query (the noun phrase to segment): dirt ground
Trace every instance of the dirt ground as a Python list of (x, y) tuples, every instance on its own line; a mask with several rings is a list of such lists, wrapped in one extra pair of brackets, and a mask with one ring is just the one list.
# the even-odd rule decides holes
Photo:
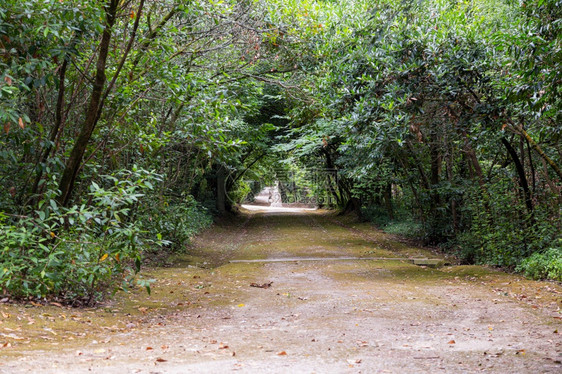
[(429, 372), (562, 373), (562, 286), (553, 283), (531, 281), (488, 268), (475, 266), (446, 266), (435, 268), (414, 265), (407, 259), (440, 257), (426, 249), (412, 247), (366, 224), (320, 211), (262, 210), (256, 208), (235, 219), (217, 225), (195, 239), (189, 254), (170, 259), (169, 266), (150, 269), (146, 274), (156, 280), (150, 296), (141, 290), (119, 295), (112, 302), (93, 309), (73, 309), (57, 306), (0, 304), (0, 373), (221, 373), (230, 372), (265, 373), (420, 373)]

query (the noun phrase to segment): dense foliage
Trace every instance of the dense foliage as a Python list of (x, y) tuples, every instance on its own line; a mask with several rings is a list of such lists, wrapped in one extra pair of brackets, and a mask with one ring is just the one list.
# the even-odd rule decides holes
[[(354, 197), (360, 200), (357, 205), (376, 213), (377, 220), (419, 222), (421, 239), (457, 252), (465, 262), (481, 262), (513, 268), (529, 255), (553, 248), (546, 257), (555, 266), (559, 266), (554, 253), (559, 253), (562, 163), (560, 115), (562, 26), (559, 0), (518, 3), (483, 1), (431, 1), (421, 2), (383, 1), (369, 9), (365, 17), (352, 22), (353, 31), (339, 43), (324, 43), (315, 76), (309, 84), (317, 89), (311, 91), (316, 105), (303, 114), (311, 125), (298, 128), (293, 142), (295, 149), (302, 148), (302, 133), (307, 135), (309, 143), (304, 156), (320, 158), (339, 167)], [(341, 24), (334, 24), (327, 33), (343, 33)], [(406, 224), (409, 231), (416, 225)], [(520, 269), (530, 266), (523, 262)]]
[[(409, 234), (458, 254), (463, 261), (486, 263), (517, 269), (535, 278), (560, 279), (562, 176), (561, 119), (562, 111), (562, 4), (560, 0), (501, 1), (299, 0), (192, 1), (182, 0), (56, 0), (34, 1), (5, 0), (0, 7), (0, 213), (0, 288), (13, 298), (53, 296), (92, 303), (111, 289), (127, 288), (136, 281), (149, 290), (150, 281), (135, 277), (141, 266), (141, 256), (159, 251), (182, 251), (195, 233), (211, 224), (211, 215), (224, 214), (256, 187), (251, 180), (277, 181), (284, 172), (296, 173), (300, 183), (330, 199), (333, 206), (357, 212), (396, 233)], [(304, 170), (326, 168), (325, 183), (312, 186)]]

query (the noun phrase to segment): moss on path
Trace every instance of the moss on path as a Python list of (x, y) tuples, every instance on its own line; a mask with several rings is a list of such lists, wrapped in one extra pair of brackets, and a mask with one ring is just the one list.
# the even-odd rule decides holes
[[(484, 267), (470, 266), (420, 267), (398, 258), (435, 258), (436, 254), (426, 249), (409, 246), (365, 224), (319, 211), (276, 213), (251, 211), (231, 221), (220, 223), (198, 237), (189, 253), (172, 259), (169, 267), (149, 269), (148, 276), (157, 279), (150, 297), (141, 291), (118, 295), (115, 301), (94, 309), (72, 309), (56, 306), (14, 305), (0, 304), (0, 373), (36, 373), (39, 367), (43, 373), (89, 372), (106, 373), (222, 373), (234, 370), (259, 373), (422, 372), (561, 372), (561, 286), (552, 283), (531, 281)], [(356, 260), (334, 261), (335, 257), (388, 257), (396, 260)], [(231, 260), (290, 259), (289, 261), (244, 263)], [(271, 282), (270, 288), (254, 287)], [(316, 259), (303, 262), (299, 258)]]

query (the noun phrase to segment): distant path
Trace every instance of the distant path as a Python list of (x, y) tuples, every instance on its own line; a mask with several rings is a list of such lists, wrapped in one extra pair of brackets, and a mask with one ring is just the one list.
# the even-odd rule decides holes
[(437, 257), (434, 253), (402, 243), (366, 224), (358, 224), (348, 217), (335, 217), (325, 212), (256, 207), (234, 220), (217, 225), (197, 238), (189, 255), (176, 258), (171, 267), (150, 270), (149, 275), (156, 279), (151, 297), (140, 291), (121, 296), (118, 301), (94, 310), (74, 310), (56, 307), (31, 307), (0, 305), (0, 347), (0, 373), (256, 373), (463, 373), (472, 372), (505, 373), (558, 373), (562, 371), (561, 306), (562, 287), (551, 283), (530, 281), (500, 272), (474, 266), (420, 267), (401, 259)]

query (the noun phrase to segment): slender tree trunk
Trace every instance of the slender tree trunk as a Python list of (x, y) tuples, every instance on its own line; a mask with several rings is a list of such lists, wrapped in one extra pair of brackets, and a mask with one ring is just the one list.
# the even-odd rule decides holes
[(466, 141), (465, 144), (465, 152), (470, 162), (476, 176), (478, 182), (481, 188), (485, 188), (485, 184), (484, 175), (481, 167), (475, 152), (468, 141)]
[(484, 177), (484, 175), (477, 156), (468, 139), (468, 135), (464, 131), (463, 134), (465, 141), (464, 148), (464, 152), (469, 162), (469, 171), (471, 178), (477, 177), (476, 178), (479, 185), (484, 208), (487, 214), (487, 218), (490, 225), (494, 225), (493, 224), (492, 210), (490, 206), (490, 198)]
[[(445, 157), (446, 162), (446, 166), (447, 178), (452, 187), (453, 184), (453, 161), (452, 146), (447, 142), (447, 138), (445, 138), (447, 150)], [(458, 229), (457, 203), (454, 196), (450, 200), (450, 204), (452, 220), (453, 231), (456, 236)]]
[(534, 150), (545, 160), (556, 173), (561, 180), (562, 180), (562, 170), (553, 160), (549, 158), (539, 145), (535, 142), (525, 130), (521, 129), (522, 134), (530, 144), (533, 149)]
[(221, 165), (219, 165), (216, 174), (216, 207), (219, 213), (223, 214), (227, 211), (226, 204), (226, 176), (224, 167)]
[(152, 43), (156, 38), (170, 19), (181, 10), (178, 6), (174, 6), (172, 10), (164, 16), (158, 25), (154, 29), (150, 30), (146, 33), (142, 39), (144, 40), (141, 44), (137, 49), (139, 52), (133, 61), (131, 67), (129, 74), (129, 79), (131, 82), (134, 78), (134, 72), (141, 60), (144, 54), (148, 49)]
[(339, 189), (337, 178), (337, 171), (334, 163), (328, 150), (324, 149), (323, 148), (323, 152), (325, 156), (327, 171), (327, 179), (328, 189), (332, 196), (336, 199), (336, 203), (338, 207), (343, 208), (345, 204), (343, 200), (343, 196), (340, 194), (338, 194), (338, 187)]
[(394, 211), (392, 201), (392, 186), (389, 182), (385, 187), (384, 189), (384, 193), (385, 207), (387, 211), (388, 215), (391, 220), (394, 220)]
[(430, 177), (431, 189), (432, 210), (435, 210), (439, 205), (441, 200), (439, 194), (435, 191), (435, 187), (440, 183), (441, 155), (439, 151), (438, 145), (433, 142), (430, 145), (431, 171)]
[(543, 175), (545, 179), (546, 183), (549, 187), (553, 194), (556, 194), (558, 199), (559, 204), (562, 204), (562, 188), (558, 187), (550, 178), (548, 171), (548, 167), (547, 162), (543, 159), (542, 158), (543, 169), (544, 167)]
[[(425, 223), (425, 216), (423, 213), (423, 207), (421, 203), (420, 199), (418, 195), (417, 190), (414, 185), (410, 179), (408, 179), (408, 184), (410, 187), (416, 203), (416, 207), (414, 208), (413, 207), (413, 212), (414, 216), (418, 216), (422, 223)], [(406, 171), (410, 170), (408, 158), (406, 157), (398, 157), (398, 159), (404, 170)], [(417, 207), (417, 212), (414, 211)]]
[(423, 163), (419, 160), (417, 158), (415, 150), (409, 142), (406, 142), (407, 147), (410, 154), (414, 159), (415, 165), (419, 172), (421, 180), (421, 186), (427, 190), (430, 190), (430, 183), (427, 177), (423, 168)]
[(521, 187), (524, 193), (524, 198), (527, 210), (529, 214), (533, 214), (533, 206), (531, 193), (529, 189), (528, 182), (525, 173), (524, 167), (514, 148), (511, 145), (507, 139), (503, 138), (500, 140), (507, 150), (513, 160), (518, 174), (520, 187)]
[(558, 164), (557, 164), (551, 159), (546, 154), (543, 150), (531, 137), (521, 125), (516, 125), (509, 119), (507, 119), (511, 126), (511, 130), (522, 135), (530, 144), (532, 148), (539, 156), (545, 160), (548, 164), (555, 172), (562, 181), (562, 170)]
[(531, 170), (532, 190), (533, 197), (535, 195), (536, 191), (536, 172), (531, 151), (530, 143), (525, 139), (527, 147), (529, 161), (529, 165)]
[(47, 161), (50, 153), (53, 148), (55, 142), (64, 121), (63, 117), (65, 92), (65, 81), (69, 57), (64, 59), (59, 72), (59, 88), (55, 113), (55, 123), (50, 133), (48, 141), (39, 160), (37, 167), (37, 174), (32, 189), (32, 194), (36, 194), (39, 189), (39, 184), (43, 175), (44, 165)]
[(119, 0), (108, 0), (105, 10), (106, 22), (99, 48), (98, 59), (96, 65), (96, 73), (88, 106), (85, 119), (80, 132), (68, 159), (59, 184), (59, 189), (61, 193), (58, 200), (61, 205), (66, 205), (69, 203), (72, 191), (74, 187), (77, 176), (81, 168), (82, 161), (88, 144), (103, 111), (104, 102), (116, 81), (127, 57), (135, 38), (145, 0), (141, 0), (137, 12), (133, 32), (127, 45), (125, 51), (116, 71), (107, 89), (104, 94), (104, 87), (107, 79), (105, 73), (107, 61), (112, 34), (112, 30), (115, 23), (118, 8)]

